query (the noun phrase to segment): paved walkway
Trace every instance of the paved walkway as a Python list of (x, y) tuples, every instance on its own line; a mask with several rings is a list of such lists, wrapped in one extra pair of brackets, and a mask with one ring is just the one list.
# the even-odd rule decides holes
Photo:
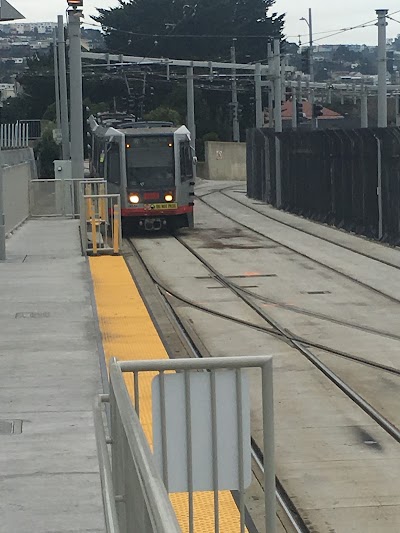
[[(41, 219), (29, 221), (17, 231), (7, 243), (8, 260), (0, 265), (0, 533), (41, 533), (104, 532), (104, 524), (97, 456), (93, 427), (92, 406), (95, 395), (101, 388), (96, 326), (91, 303), (91, 287), (88, 266), (81, 255), (77, 222), (71, 220)], [(22, 420), (22, 433), (10, 434), (10, 425), (4, 420), (15, 420), (14, 431), (18, 431), (18, 421)]]

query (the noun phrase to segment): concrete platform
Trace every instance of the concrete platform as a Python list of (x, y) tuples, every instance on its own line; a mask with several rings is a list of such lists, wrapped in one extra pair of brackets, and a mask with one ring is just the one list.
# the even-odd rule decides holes
[[(101, 391), (99, 357), (97, 349), (97, 327), (92, 308), (90, 275), (86, 261), (81, 255), (77, 221), (59, 219), (28, 220), (7, 242), (7, 261), (0, 263), (0, 533), (61, 533), (84, 532), (99, 533), (105, 531), (96, 446), (93, 427), (92, 406), (95, 395)], [(10, 434), (2, 420), (22, 420), (22, 434)]]

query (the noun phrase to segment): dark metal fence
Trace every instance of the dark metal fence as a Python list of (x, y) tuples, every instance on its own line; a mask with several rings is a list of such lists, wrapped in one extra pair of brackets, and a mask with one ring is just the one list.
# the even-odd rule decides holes
[(37, 119), (33, 120), (22, 120), (21, 119), (20, 124), (27, 124), (29, 129), (29, 140), (37, 140), (41, 138), (42, 130), (42, 124), (41, 120), (35, 120)]
[(285, 132), (278, 134), (266, 129), (249, 130), (247, 136), (247, 190), (248, 196), (300, 215), (394, 244), (400, 243), (400, 127), (380, 129), (330, 130), (310, 132)]

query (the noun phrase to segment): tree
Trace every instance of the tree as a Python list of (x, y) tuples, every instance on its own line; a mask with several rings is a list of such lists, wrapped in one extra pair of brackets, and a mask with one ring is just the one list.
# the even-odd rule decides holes
[(175, 125), (180, 125), (183, 121), (180, 114), (177, 110), (164, 106), (160, 106), (145, 115), (145, 120), (152, 121), (162, 121), (171, 122)]
[(398, 36), (395, 38), (393, 42), (393, 46), (396, 51), (400, 51), (400, 35), (396, 35)]
[(99, 9), (99, 16), (93, 18), (102, 24), (106, 34), (106, 43), (110, 52), (114, 52), (147, 56), (154, 55), (175, 58), (206, 59), (228, 59), (230, 55), (230, 48), (233, 36), (237, 38), (237, 60), (242, 61), (249, 61), (265, 58), (267, 41), (282, 37), (284, 15), (269, 14), (270, 9), (274, 6), (275, 0), (195, 0), (129, 0), (114, 8), (106, 9)]
[(360, 61), (362, 56), (360, 52), (356, 52), (349, 49), (349, 47), (344, 45), (340, 45), (336, 50), (333, 55), (333, 62), (352, 63), (356, 63)]

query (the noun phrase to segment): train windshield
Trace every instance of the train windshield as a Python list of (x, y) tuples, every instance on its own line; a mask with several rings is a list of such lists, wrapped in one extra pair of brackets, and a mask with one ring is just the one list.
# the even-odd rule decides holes
[(153, 136), (149, 137), (127, 137), (126, 143), (127, 165), (128, 188), (149, 188), (170, 187), (174, 186), (174, 163), (173, 138), (166, 136)]

